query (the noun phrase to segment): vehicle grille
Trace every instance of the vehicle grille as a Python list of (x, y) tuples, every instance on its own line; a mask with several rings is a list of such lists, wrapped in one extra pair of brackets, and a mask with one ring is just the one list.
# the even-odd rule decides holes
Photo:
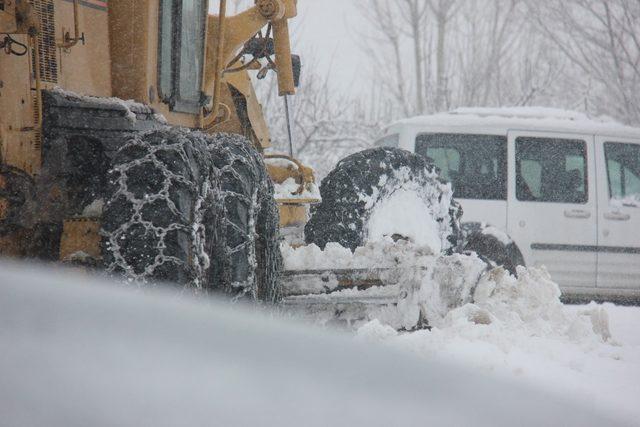
[[(53, 83), (58, 83), (58, 72), (57, 49), (55, 38), (54, 0), (31, 0), (32, 5), (40, 20), (40, 33), (38, 37), (41, 81)], [(35, 59), (32, 53), (32, 64), (35, 68)]]
[[(42, 145), (42, 130), (36, 126), (34, 130), (33, 146), (36, 151), (40, 152)], [(32, 96), (32, 101), (33, 113), (34, 123), (38, 123), (39, 117), (39, 113), (38, 100), (36, 96)]]

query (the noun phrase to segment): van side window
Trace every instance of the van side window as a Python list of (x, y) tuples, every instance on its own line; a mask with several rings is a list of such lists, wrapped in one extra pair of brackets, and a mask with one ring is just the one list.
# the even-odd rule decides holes
[(526, 201), (585, 204), (588, 200), (586, 144), (583, 140), (571, 140), (550, 138), (517, 137), (516, 142), (516, 198), (521, 201)]
[(633, 198), (635, 202), (640, 201), (640, 144), (619, 143), (607, 142), (604, 145), (609, 187), (609, 197), (612, 199), (622, 199)]
[(400, 134), (391, 134), (383, 137), (377, 140), (374, 145), (377, 147), (398, 147), (399, 145)]
[(422, 134), (417, 136), (415, 150), (419, 154), (431, 159), (440, 170), (441, 177), (451, 182), (455, 197), (466, 199), (499, 200), (506, 200), (507, 191), (506, 152), (507, 138), (503, 136), (487, 135), (452, 134)]
[(197, 113), (203, 101), (201, 92), (202, 72), (204, 60), (204, 48), (206, 9), (204, 0), (161, 0), (158, 58), (158, 84), (160, 97), (164, 102), (169, 104), (172, 110), (189, 113)]

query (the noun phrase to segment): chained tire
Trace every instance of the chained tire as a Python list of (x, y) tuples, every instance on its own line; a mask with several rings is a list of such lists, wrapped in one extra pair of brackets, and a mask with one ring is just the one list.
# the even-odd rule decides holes
[(260, 156), (247, 139), (238, 135), (218, 134), (210, 135), (184, 129), (168, 128), (135, 135), (116, 153), (109, 176), (109, 186), (103, 215), (102, 240), (103, 259), (107, 272), (137, 283), (174, 282), (198, 291), (227, 293), (233, 297), (245, 297), (270, 303), (279, 299), (278, 278), (282, 265), (278, 239), (278, 212), (273, 195), (273, 187)]
[(517, 266), (524, 266), (525, 262), (522, 253), (510, 237), (496, 228), (484, 223), (471, 222), (462, 224), (463, 243), (462, 246), (463, 251), (469, 251), (474, 252), (491, 267), (499, 266), (503, 268), (513, 275), (517, 274)]
[[(434, 252), (451, 253), (458, 250), (461, 239), (459, 223), (462, 211), (458, 203), (453, 200), (451, 187), (439, 178), (435, 166), (424, 157), (396, 148), (383, 147), (365, 150), (347, 157), (338, 163), (322, 182), (320, 188), (322, 203), (312, 208), (311, 217), (305, 228), (305, 241), (323, 248), (330, 242), (336, 242), (353, 250), (371, 240), (377, 239), (382, 234), (394, 239), (402, 238), (414, 240), (420, 244), (429, 243)], [(416, 231), (424, 234), (415, 235)]]

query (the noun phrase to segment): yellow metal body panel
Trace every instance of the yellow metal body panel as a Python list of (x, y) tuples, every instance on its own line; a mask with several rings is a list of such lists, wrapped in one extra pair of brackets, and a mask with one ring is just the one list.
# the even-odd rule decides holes
[[(78, 16), (80, 27), (86, 39), (68, 50), (57, 46), (64, 41), (64, 33), (73, 29), (74, 23), (73, 3), (61, 0), (36, 0), (32, 11), (35, 18), (41, 21), (40, 51), (42, 83), (42, 89), (51, 89), (59, 87), (85, 95), (102, 96), (112, 96), (109, 44), (109, 25), (107, 3), (96, 0), (81, 3), (80, 12)], [(22, 169), (31, 174), (37, 174), (40, 168), (41, 156), (41, 144), (37, 120), (34, 72), (30, 54), (19, 56), (0, 53), (0, 153), (2, 162)], [(28, 46), (29, 40), (25, 34), (15, 34), (11, 37)], [(47, 43), (43, 38), (52, 41)]]
[(279, 204), (280, 222), (280, 227), (289, 227), (302, 226), (307, 222), (308, 218), (308, 204)]
[(17, 30), (17, 23), (15, 17), (16, 10), (15, 9), (15, 4), (12, 0), (4, 4), (5, 10), (0, 10), (0, 33), (15, 33)]
[[(0, 155), (2, 162), (19, 168), (33, 174), (37, 172), (40, 164), (40, 150), (37, 144), (37, 138), (35, 126), (34, 99), (32, 92), (32, 82), (29, 77), (31, 72), (31, 62), (28, 55), (22, 56), (10, 56), (0, 52)], [(27, 43), (27, 37), (23, 35), (15, 35), (14, 38), (21, 43)]]
[[(23, 56), (0, 54), (0, 162), (24, 170), (34, 177), (40, 173), (42, 159), (41, 122), (38, 88), (51, 90), (56, 87), (82, 95), (131, 99), (150, 106), (165, 117), (170, 125), (200, 128), (215, 122), (207, 131), (239, 133), (251, 138), (260, 150), (270, 146), (270, 137), (263, 113), (247, 70), (225, 73), (220, 69), (222, 77), (216, 80), (216, 59), (219, 36), (217, 16), (211, 15), (207, 21), (202, 91), (213, 96), (215, 83), (220, 85), (218, 100), (229, 114), (217, 124), (212, 117), (206, 118), (201, 114), (189, 114), (172, 111), (160, 98), (158, 92), (158, 49), (160, 0), (33, 0), (23, 2), (24, 13), (29, 13), (23, 24), (17, 26), (13, 2), (5, 0), (6, 10), (0, 13), (0, 33), (8, 32), (18, 42), (30, 47), (29, 53)], [(286, 19), (296, 16), (296, 0), (258, 0), (255, 6), (236, 16), (226, 17), (220, 65), (226, 68), (242, 46), (269, 22), (273, 22), (278, 65), (280, 93), (294, 93)], [(92, 219), (73, 219), (64, 220), (59, 255), (62, 260), (79, 251), (97, 258), (100, 254), (99, 221)], [(31, 230), (22, 230), (0, 240), (0, 253), (20, 255), (29, 240)], [(306, 222), (307, 208), (299, 199), (280, 206), (284, 224)], [(299, 170), (302, 184), (309, 179), (309, 168)], [(6, 203), (0, 199), (0, 219), (7, 210)], [(247, 110), (239, 113), (236, 109), (238, 98)], [(276, 13), (272, 17), (264, 14), (273, 6)], [(37, 38), (27, 36), (27, 32), (38, 33)]]
[(24, 231), (12, 233), (6, 236), (0, 236), (0, 254), (5, 257), (17, 258), (21, 258), (25, 255), (24, 246), (28, 241), (30, 234)]
[(59, 260), (69, 260), (80, 255), (88, 256), (94, 259), (101, 259), (101, 237), (99, 233), (100, 229), (100, 222), (96, 219), (80, 218), (82, 219), (73, 219), (65, 220), (63, 226), (63, 231), (60, 246), (60, 251)]
[[(84, 40), (67, 49), (58, 47), (58, 58), (59, 78), (56, 85), (67, 90), (81, 94), (102, 97), (112, 96), (111, 64), (109, 46), (109, 14), (105, 3), (96, 1), (96, 2), (80, 2), (78, 18), (80, 30), (84, 33)], [(73, 3), (59, 0), (56, 4), (56, 32), (55, 36), (57, 44), (62, 44), (66, 32), (73, 33), (74, 21)], [(104, 4), (105, 8), (88, 7), (95, 3), (95, 5)], [(109, 6), (119, 3), (116, 1), (109, 2)]]
[(251, 129), (243, 134), (255, 142), (258, 147), (265, 149), (271, 147), (270, 134), (263, 113), (262, 107), (258, 100), (255, 90), (247, 70), (228, 74), (223, 77), (224, 81), (233, 87), (242, 94), (246, 102), (248, 117), (251, 125)]
[(113, 91), (112, 96), (123, 99), (130, 99), (149, 105), (156, 111), (164, 116), (169, 124), (195, 128), (200, 126), (200, 120), (199, 115), (181, 113), (170, 111), (169, 107), (159, 99), (158, 90), (158, 64), (159, 0), (118, 0), (110, 2), (110, 28), (111, 72), (113, 83)]

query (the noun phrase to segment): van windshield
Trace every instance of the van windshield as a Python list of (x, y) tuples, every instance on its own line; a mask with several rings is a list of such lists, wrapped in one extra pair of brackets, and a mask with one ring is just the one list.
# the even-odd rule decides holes
[(441, 177), (451, 182), (454, 192), (454, 196), (458, 198), (492, 200), (506, 200), (507, 191), (506, 178), (506, 150), (507, 140), (506, 136), (486, 135), (451, 134), (437, 133), (439, 134), (422, 134), (417, 136), (415, 150), (419, 154), (431, 159), (440, 170)]

